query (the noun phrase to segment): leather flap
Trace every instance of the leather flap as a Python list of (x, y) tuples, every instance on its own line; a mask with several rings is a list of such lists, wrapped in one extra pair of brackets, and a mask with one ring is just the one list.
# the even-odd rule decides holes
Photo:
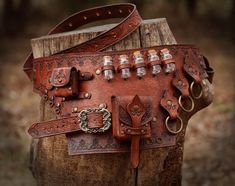
[(61, 68), (57, 68), (53, 69), (51, 77), (51, 84), (56, 87), (60, 87), (64, 86), (68, 84), (70, 80), (70, 76), (72, 68), (73, 67), (63, 67)]
[[(118, 104), (119, 109), (119, 113), (115, 113), (118, 115), (119, 119), (122, 123), (127, 125), (132, 126), (132, 122), (131, 118), (126, 109), (127, 105), (132, 101), (133, 97), (134, 96), (126, 96), (122, 97), (116, 97), (116, 99), (115, 103)], [(146, 109), (146, 113), (143, 116), (141, 120), (141, 125), (144, 125), (151, 121), (152, 117), (152, 98), (147, 96), (140, 96), (141, 101), (144, 105)]]

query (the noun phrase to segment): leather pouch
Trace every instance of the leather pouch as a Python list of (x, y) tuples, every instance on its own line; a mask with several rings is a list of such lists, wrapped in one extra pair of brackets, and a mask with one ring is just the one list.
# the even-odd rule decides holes
[(132, 119), (129, 113), (128, 112), (127, 106), (131, 103), (134, 97), (132, 96), (124, 96), (120, 97), (118, 96), (116, 97), (112, 97), (112, 110), (113, 132), (113, 136), (118, 139), (121, 140), (130, 140), (132, 135), (138, 135), (142, 137), (140, 138), (150, 138), (151, 136), (151, 129), (150, 124), (152, 117), (152, 101), (151, 97), (147, 96), (140, 96), (140, 101), (141, 101), (145, 108), (145, 112), (141, 119), (141, 122), (139, 127), (134, 127), (132, 123)]
[(131, 141), (131, 163), (134, 169), (138, 166), (139, 161), (139, 157), (140, 139), (143, 138), (151, 138), (151, 131), (152, 109), (152, 101), (151, 97), (145, 96), (140, 97), (137, 95), (135, 96), (112, 97), (112, 109), (113, 133), (113, 137), (118, 138), (116, 139), (122, 140)]

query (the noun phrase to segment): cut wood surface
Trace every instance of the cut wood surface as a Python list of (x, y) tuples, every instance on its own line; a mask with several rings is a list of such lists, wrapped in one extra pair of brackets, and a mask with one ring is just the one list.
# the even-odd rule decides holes
[[(173, 147), (166, 147), (142, 151), (140, 155), (140, 162), (138, 170), (133, 170), (130, 166), (130, 153), (108, 154), (96, 154), (72, 156), (68, 156), (67, 145), (67, 141), (65, 135), (56, 136), (33, 141), (31, 149), (31, 169), (37, 181), (38, 185), (100, 185), (104, 186), (109, 185), (132, 186), (136, 185), (141, 186), (155, 185), (156, 186), (181, 185), (181, 169), (183, 154), (184, 129), (177, 139), (177, 145)], [(169, 27), (165, 18), (158, 19), (144, 20), (140, 28), (123, 40), (107, 49), (108, 51), (117, 50), (128, 49), (158, 45), (176, 44), (176, 41)], [(31, 41), (34, 58), (47, 56), (73, 46), (90, 39), (105, 30), (111, 28), (114, 24), (109, 25), (98, 26), (81, 30), (36, 38)], [(41, 120), (55, 119), (55, 115), (50, 111), (50, 107), (42, 101), (40, 106), (41, 110), (40, 112)]]

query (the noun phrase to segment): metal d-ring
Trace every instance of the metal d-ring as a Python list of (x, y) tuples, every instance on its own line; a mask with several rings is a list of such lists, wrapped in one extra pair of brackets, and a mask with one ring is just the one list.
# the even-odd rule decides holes
[(169, 123), (168, 123), (170, 119), (170, 116), (168, 116), (165, 121), (165, 124), (166, 128), (168, 131), (169, 132), (172, 134), (177, 134), (182, 131), (183, 127), (183, 123), (182, 119), (178, 116), (177, 117), (175, 120), (177, 120), (177, 118), (180, 122), (180, 128), (178, 130), (174, 131), (171, 129), (170, 130)]
[(200, 92), (198, 96), (196, 96), (193, 90), (194, 89), (194, 85), (197, 84), (193, 81), (190, 85), (190, 90), (191, 94), (194, 99), (200, 99), (202, 96), (202, 86), (203, 85), (199, 84), (201, 88)]
[(193, 111), (194, 107), (194, 102), (191, 96), (187, 96), (186, 98), (190, 98), (189, 99), (191, 103), (191, 107), (188, 109), (183, 106), (182, 101), (183, 96), (181, 95), (180, 94), (178, 101), (179, 105), (185, 112), (189, 112)]

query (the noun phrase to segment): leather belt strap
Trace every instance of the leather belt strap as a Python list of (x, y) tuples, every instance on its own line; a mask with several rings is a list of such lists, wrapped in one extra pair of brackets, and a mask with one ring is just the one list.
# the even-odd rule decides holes
[(81, 131), (78, 120), (76, 116), (72, 116), (74, 117), (69, 117), (65, 118), (52, 120), (33, 124), (28, 131), (28, 132), (32, 137), (37, 138), (52, 136), (64, 133), (70, 132)]
[[(77, 52), (75, 53), (84, 52), (93, 52), (100, 51), (116, 43), (124, 38), (137, 29), (141, 23), (142, 20), (137, 10), (135, 5), (126, 3), (122, 3), (124, 4), (119, 4), (100, 7), (93, 8), (82, 11), (75, 14), (69, 17), (54, 27), (48, 34), (49, 35), (58, 33), (71, 31), (76, 29), (79, 27), (92, 22), (97, 21), (114, 18), (124, 18), (119, 24), (111, 29), (100, 34), (96, 37), (88, 41), (82, 43), (66, 50), (62, 51), (58, 53), (66, 53)], [(33, 79), (33, 56), (32, 51), (27, 58), (23, 67), (25, 72), (32, 81)]]

